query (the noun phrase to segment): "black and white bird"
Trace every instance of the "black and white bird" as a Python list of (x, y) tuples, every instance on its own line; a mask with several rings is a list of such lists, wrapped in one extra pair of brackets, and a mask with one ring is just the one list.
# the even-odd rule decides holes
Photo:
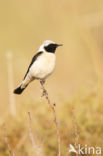
[(55, 68), (56, 61), (56, 57), (55, 52), (57, 47), (62, 46), (62, 44), (56, 44), (55, 42), (48, 40), (46, 40), (40, 47), (36, 55), (33, 57), (31, 62), (25, 75), (23, 80), (20, 84), (14, 91), (15, 94), (21, 94), (31, 81), (36, 80), (34, 79), (38, 79), (44, 82), (45, 82), (45, 79), (50, 75), (51, 75)]

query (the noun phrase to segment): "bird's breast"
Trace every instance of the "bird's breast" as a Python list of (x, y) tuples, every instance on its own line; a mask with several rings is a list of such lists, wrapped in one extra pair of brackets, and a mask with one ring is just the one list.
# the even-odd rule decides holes
[(36, 77), (37, 78), (43, 79), (47, 77), (54, 71), (56, 62), (56, 55), (52, 53), (49, 53), (45, 52), (35, 61), (30, 70), (31, 70), (32, 76)]

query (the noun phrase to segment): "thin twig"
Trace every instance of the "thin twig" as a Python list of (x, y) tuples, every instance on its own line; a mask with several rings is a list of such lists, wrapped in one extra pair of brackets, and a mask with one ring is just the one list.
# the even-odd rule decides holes
[(10, 146), (8, 140), (6, 129), (5, 125), (3, 126), (4, 130), (4, 136), (5, 142), (7, 145), (10, 155), (11, 156), (15, 156), (15, 155)]
[(32, 121), (30, 112), (28, 112), (29, 122), (29, 134), (30, 138), (34, 151), (37, 156), (44, 156), (43, 149), (42, 150), (41, 146), (37, 145), (36, 141), (34, 139), (32, 128)]
[(16, 146), (14, 150), (15, 151), (17, 152), (22, 146), (25, 142), (28, 136), (28, 135), (29, 134), (25, 133)]
[(54, 122), (56, 129), (57, 138), (58, 144), (58, 156), (61, 156), (61, 145), (60, 134), (58, 124), (57, 117), (55, 109), (56, 104), (54, 104), (56, 103), (52, 104), (49, 98), (48, 93), (44, 86), (45, 81), (44, 83), (44, 81), (40, 81), (42, 89), (43, 93), (42, 91), (42, 96), (46, 96), (45, 97), (52, 111), (54, 118)]
[(48, 133), (43, 139), (41, 142), (40, 148), (42, 146), (43, 146), (47, 139), (48, 135)]
[(78, 143), (79, 137), (77, 125), (75, 113), (75, 109), (74, 108), (72, 109), (73, 119), (74, 130), (75, 140), (75, 144), (76, 152), (77, 150), (76, 156), (78, 156)]

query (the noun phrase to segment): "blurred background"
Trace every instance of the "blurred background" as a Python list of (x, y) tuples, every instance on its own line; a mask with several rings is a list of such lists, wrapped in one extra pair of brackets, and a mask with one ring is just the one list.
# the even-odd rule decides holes
[[(5, 156), (9, 155), (8, 149), (3, 138), (3, 133), (2, 126), (4, 122), (7, 128), (8, 138), (12, 149), (17, 150), (15, 153), (19, 156), (30, 156), (34, 155), (32, 149), (28, 136), (26, 137), (28, 129), (28, 117), (27, 112), (30, 111), (33, 119), (32, 118), (33, 129), (40, 142), (45, 135), (49, 134), (44, 145), (44, 149), (45, 155), (53, 156), (57, 155), (57, 146), (55, 129), (51, 128), (52, 122), (52, 115), (44, 98), (41, 100), (41, 87), (39, 81), (35, 81), (19, 96), (12, 94), (12, 89), (17, 87), (24, 76), (28, 66), (32, 58), (37, 51), (44, 40), (52, 40), (58, 43), (62, 43), (63, 47), (57, 49), (56, 53), (57, 59), (56, 70), (46, 82), (45, 86), (49, 93), (50, 99), (57, 104), (56, 110), (59, 122), (62, 144), (62, 155), (66, 155), (67, 150), (70, 143), (74, 144), (75, 140), (73, 124), (73, 117), (72, 108), (75, 108), (75, 116), (78, 127), (79, 141), (82, 144), (88, 144), (92, 146), (103, 146), (102, 140), (103, 136), (102, 132), (103, 130), (103, 52), (103, 0), (59, 0), (53, 1), (43, 0), (26, 0), (19, 1), (21, 0), (0, 0), (0, 72), (1, 70), (0, 79), (0, 119), (1, 131), (0, 152), (0, 156)], [(12, 57), (8, 56), (8, 53), (13, 56)], [(24, 140), (21, 144), (21, 139)]]

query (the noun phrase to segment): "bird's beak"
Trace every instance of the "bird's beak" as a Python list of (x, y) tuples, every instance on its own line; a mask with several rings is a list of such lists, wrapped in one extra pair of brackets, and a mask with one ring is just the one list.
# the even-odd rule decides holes
[(64, 45), (62, 44), (57, 44), (57, 47), (62, 46)]

